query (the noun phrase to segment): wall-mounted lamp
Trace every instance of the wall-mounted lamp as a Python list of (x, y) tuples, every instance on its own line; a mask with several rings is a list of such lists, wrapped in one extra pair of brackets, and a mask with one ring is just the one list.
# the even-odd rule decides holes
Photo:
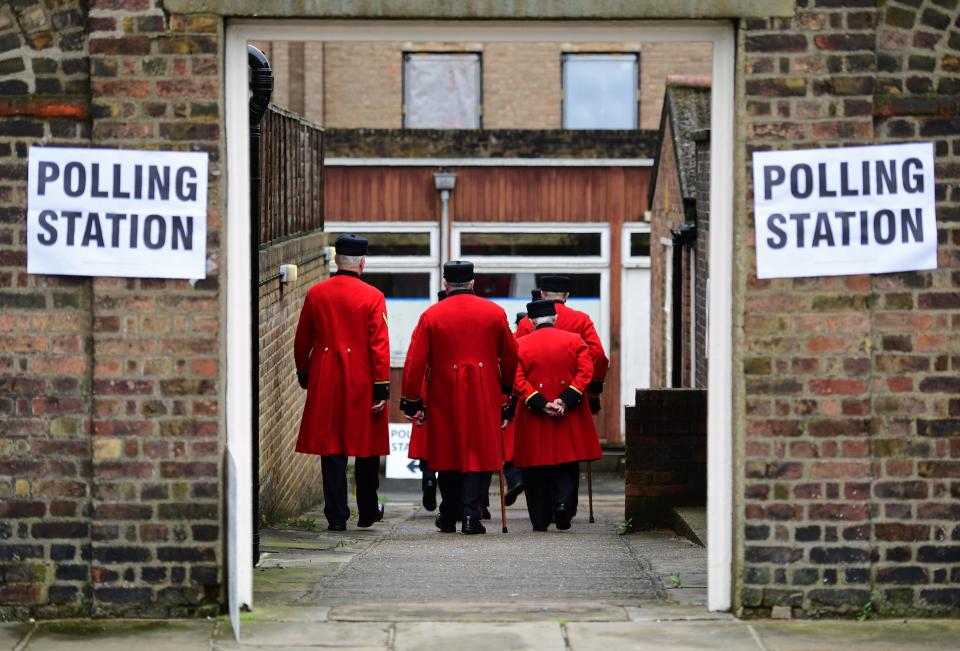
[(440, 265), (442, 270), (442, 266), (450, 257), (450, 252), (449, 239), (450, 235), (449, 220), (449, 201), (451, 192), (455, 189), (456, 183), (456, 174), (452, 172), (436, 172), (434, 176), (436, 190), (440, 192), (441, 206), (440, 234), (441, 238)]
[(295, 282), (298, 277), (298, 266), (295, 264), (282, 264), (280, 267), (280, 282), (286, 284)]

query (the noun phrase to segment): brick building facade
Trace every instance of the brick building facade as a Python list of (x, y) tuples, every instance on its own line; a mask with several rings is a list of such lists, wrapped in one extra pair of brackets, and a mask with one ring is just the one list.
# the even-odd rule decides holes
[[(960, 493), (960, 406), (956, 338), (960, 251), (960, 138), (960, 30), (956, 0), (812, 0), (701, 4), (663, 2), (638, 8), (618, 2), (558, 3), (533, 14), (513, 3), (477, 3), (464, 8), (466, 18), (614, 19), (707, 17), (735, 18), (737, 30), (734, 263), (734, 511), (733, 607), (760, 615), (781, 604), (807, 615), (859, 612), (868, 600), (881, 613), (956, 613), (960, 599)], [(217, 272), (194, 286), (184, 281), (32, 276), (25, 271), (26, 153), (30, 144), (202, 150), (210, 152), (208, 255), (221, 264), (226, 199), (223, 93), (224, 17), (252, 12), (242, 1), (110, 0), (48, 2), (20, 0), (0, 7), (0, 322), (3, 331), (0, 355), (0, 608), (5, 616), (214, 614), (224, 606), (225, 289)], [(755, 278), (749, 154), (756, 149), (931, 140), (936, 144), (939, 270), (887, 275), (761, 281)], [(442, 5), (415, 2), (368, 11), (375, 18), (449, 16)], [(340, 9), (310, 4), (315, 17), (343, 18)]]
[(276, 103), (328, 128), (399, 128), (403, 126), (403, 52), (475, 52), (481, 55), (483, 127), (487, 129), (560, 129), (563, 97), (561, 58), (564, 53), (630, 52), (639, 54), (639, 129), (657, 129), (666, 75), (709, 75), (711, 70), (711, 48), (709, 43), (591, 43), (587, 44), (474, 42), (452, 43), (292, 42), (278, 41), (258, 44), (271, 59), (277, 78), (274, 99)]

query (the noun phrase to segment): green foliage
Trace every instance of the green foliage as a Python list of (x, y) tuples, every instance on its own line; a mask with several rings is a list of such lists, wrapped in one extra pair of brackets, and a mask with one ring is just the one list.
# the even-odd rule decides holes
[(623, 535), (631, 533), (633, 530), (633, 522), (632, 518), (628, 518), (623, 521), (617, 525), (617, 531), (618, 535)]
[(875, 615), (874, 608), (872, 602), (868, 601), (863, 607), (861, 613), (856, 617), (857, 621), (863, 622), (868, 620)]
[(666, 582), (667, 586), (673, 588), (682, 588), (683, 586), (681, 574), (678, 570), (673, 575), (668, 578)]

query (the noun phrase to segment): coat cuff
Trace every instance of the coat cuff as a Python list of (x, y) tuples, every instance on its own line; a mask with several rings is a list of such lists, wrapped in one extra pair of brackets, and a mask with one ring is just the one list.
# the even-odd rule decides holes
[(302, 389), (307, 389), (308, 385), (308, 373), (302, 373), (298, 371), (297, 374), (297, 379), (299, 384)]
[(389, 381), (383, 381), (381, 382), (375, 382), (373, 388), (373, 401), (376, 402), (389, 399)]
[(526, 406), (536, 413), (543, 413), (548, 402), (539, 392), (534, 392), (525, 399)]
[(414, 417), (418, 412), (423, 411), (424, 407), (423, 400), (419, 399), (413, 400), (401, 397), (400, 404), (400, 408), (406, 416)]
[(563, 402), (566, 408), (575, 408), (580, 402), (582, 398), (582, 394), (574, 388), (569, 386), (558, 396)]
[(596, 414), (600, 412), (601, 408), (600, 396), (591, 393), (588, 397), (588, 401), (591, 413)]
[(501, 409), (501, 415), (503, 420), (511, 420), (515, 415), (517, 402), (517, 398), (515, 396), (511, 396), (508, 400), (503, 403)]
[(593, 380), (588, 384), (587, 388), (587, 392), (589, 393), (598, 395), (602, 393), (604, 388), (604, 380)]

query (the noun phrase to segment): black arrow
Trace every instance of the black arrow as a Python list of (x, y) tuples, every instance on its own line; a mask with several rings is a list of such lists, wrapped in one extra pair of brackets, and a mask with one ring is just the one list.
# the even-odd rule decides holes
[(406, 466), (411, 473), (415, 473), (418, 467), (419, 461), (417, 460), (411, 460), (409, 464)]

